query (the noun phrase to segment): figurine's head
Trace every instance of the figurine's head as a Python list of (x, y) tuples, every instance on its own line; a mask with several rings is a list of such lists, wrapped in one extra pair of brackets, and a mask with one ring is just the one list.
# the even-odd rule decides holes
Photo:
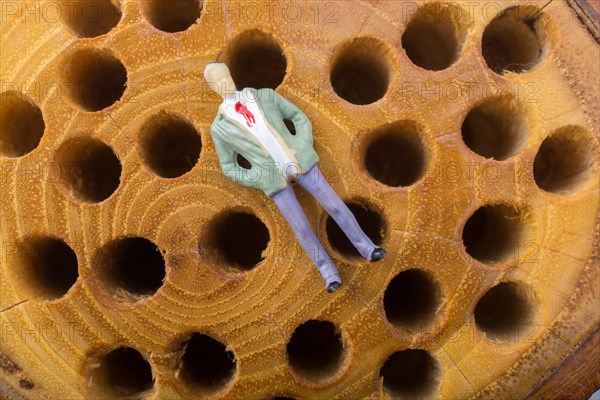
[(237, 90), (228, 68), (225, 63), (214, 62), (207, 65), (204, 71), (204, 78), (209, 87), (216, 92), (222, 97), (224, 97), (228, 94), (232, 94)]

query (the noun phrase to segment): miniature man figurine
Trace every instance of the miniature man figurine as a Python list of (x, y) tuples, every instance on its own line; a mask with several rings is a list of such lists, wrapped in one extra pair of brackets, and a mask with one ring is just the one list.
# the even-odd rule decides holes
[[(210, 130), (223, 171), (228, 178), (245, 186), (263, 190), (273, 200), (292, 228), (304, 250), (319, 270), (330, 293), (338, 289), (342, 282), (337, 269), (313, 231), (294, 193), (292, 181), (296, 182), (315, 197), (345, 233), (362, 256), (371, 261), (378, 261), (386, 255), (385, 250), (376, 246), (362, 230), (353, 214), (325, 180), (318, 167), (319, 158), (313, 147), (312, 125), (303, 112), (272, 89), (266, 88), (257, 90), (252, 88), (237, 90), (226, 63), (209, 63), (203, 74), (208, 85), (224, 99)], [(236, 160), (239, 154), (252, 165), (249, 169), (240, 166)], [(291, 120), (295, 128), (295, 133), (290, 132), (284, 123), (286, 119)]]

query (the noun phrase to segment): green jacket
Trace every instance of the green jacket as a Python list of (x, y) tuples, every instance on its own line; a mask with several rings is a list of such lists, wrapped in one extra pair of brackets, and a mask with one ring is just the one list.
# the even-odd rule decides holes
[[(263, 190), (269, 196), (286, 187), (287, 181), (277, 168), (273, 159), (264, 147), (254, 138), (252, 134), (237, 123), (227, 118), (221, 111), (217, 115), (211, 126), (210, 131), (221, 165), (224, 174), (230, 179), (242, 185)], [(312, 126), (306, 115), (297, 107), (273, 90), (266, 88), (264, 89), (250, 89), (256, 100), (266, 120), (276, 132), (272, 132), (281, 138), (294, 153), (303, 174), (320, 160), (313, 146)], [(241, 155), (252, 164), (250, 169), (243, 168), (237, 162), (237, 154)], [(292, 120), (297, 134), (292, 134), (285, 125), (284, 119)]]

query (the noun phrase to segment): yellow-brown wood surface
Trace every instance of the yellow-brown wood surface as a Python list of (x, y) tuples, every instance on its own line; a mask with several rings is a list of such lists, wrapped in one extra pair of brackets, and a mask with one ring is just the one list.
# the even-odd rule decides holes
[[(1, 156), (0, 397), (36, 399), (117, 398), (177, 399), (188, 398), (268, 399), (277, 396), (318, 399), (401, 398), (523, 398), (536, 389), (541, 398), (560, 396), (561, 386), (546, 392), (538, 388), (600, 325), (599, 234), (599, 49), (595, 27), (564, 1), (491, 2), (307, 1), (82, 0), (0, 1)], [(259, 191), (239, 186), (223, 177), (209, 131), (220, 100), (203, 82), (203, 67), (216, 59), (227, 62), (238, 86), (271, 86), (299, 106), (311, 120), (323, 175), (353, 210), (369, 235), (389, 252), (381, 262), (369, 263), (357, 257), (317, 202), (301, 189), (295, 190), (310, 221), (340, 270), (344, 285), (331, 295), (273, 202)], [(598, 379), (597, 367), (576, 379)]]

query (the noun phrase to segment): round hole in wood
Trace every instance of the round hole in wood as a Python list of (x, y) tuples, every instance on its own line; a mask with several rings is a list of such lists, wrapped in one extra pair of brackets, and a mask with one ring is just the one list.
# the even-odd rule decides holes
[(286, 75), (287, 69), (287, 59), (282, 47), (272, 35), (259, 29), (250, 29), (242, 32), (231, 41), (223, 55), (223, 60), (228, 66), (237, 89), (252, 88), (258, 89), (263, 88), (275, 89), (281, 84)]
[(102, 288), (114, 301), (132, 303), (145, 299), (155, 294), (163, 284), (166, 275), (163, 255), (158, 247), (147, 238), (132, 236), (116, 239), (106, 244), (96, 253), (93, 263), (95, 279), (99, 280)]
[(396, 352), (387, 358), (380, 370), (379, 376), (383, 378), (383, 387), (385, 391), (391, 398), (398, 399), (427, 399), (436, 397), (440, 384), (442, 372), (439, 362), (428, 351), (419, 349), (409, 349)]
[(55, 154), (55, 159), (58, 175), (58, 182), (70, 194), (77, 199), (85, 202), (96, 203), (106, 200), (116, 191), (120, 183), (122, 169), (120, 161), (112, 149), (100, 140), (90, 137), (76, 137), (62, 143)]
[(531, 215), (525, 210), (510, 204), (488, 204), (475, 211), (467, 221), (463, 228), (462, 238), (467, 253), (475, 259), (484, 263), (496, 263), (518, 261), (520, 256), (520, 250), (527, 251), (527, 241), (531, 234), (533, 219)]
[(232, 210), (227, 210), (215, 216), (208, 226), (200, 242), (200, 252), (207, 255), (209, 262), (219, 268), (233, 269), (234, 272), (247, 272), (259, 265), (264, 259), (264, 253), (270, 241), (269, 230), (260, 218), (248, 211)]
[(489, 339), (503, 341), (518, 341), (524, 334), (532, 332), (535, 310), (535, 306), (534, 295), (531, 289), (520, 283), (512, 282), (503, 282), (488, 290), (485, 294), (478, 302), (474, 311), (474, 317), (476, 325)]
[(592, 179), (594, 172), (598, 172), (598, 162), (593, 150), (598, 151), (598, 146), (589, 133), (580, 127), (576, 126), (567, 126), (557, 130), (545, 139), (539, 149), (535, 159), (533, 168), (535, 181), (542, 190), (559, 195), (571, 195), (576, 193)]
[(525, 73), (535, 68), (549, 53), (554, 29), (549, 17), (544, 13), (540, 11), (538, 7), (529, 5), (512, 7), (505, 10), (488, 24), (484, 31), (482, 38), (482, 50), (483, 56), (489, 68), (498, 74)]
[(515, 99), (509, 96), (499, 96), (484, 100), (470, 110), (462, 125), (462, 137), (465, 144), (474, 152), (483, 157), (503, 161), (519, 153), (528, 139), (529, 122), (524, 110)]
[(199, 159), (202, 146), (200, 135), (192, 123), (180, 115), (164, 111), (162, 111), (149, 118), (142, 128), (139, 143), (144, 161), (148, 167), (158, 175), (164, 178), (176, 178), (188, 172), (195, 166)]
[(418, 9), (407, 25), (402, 37), (402, 46), (413, 63), (425, 69), (436, 71), (448, 68), (460, 58), (467, 39), (468, 27), (467, 22), (468, 18), (467, 11), (455, 4), (449, 3), (427, 3)]
[(14, 158), (24, 156), (37, 148), (45, 130), (45, 122), (40, 108), (28, 97), (21, 93), (8, 91), (0, 94), (0, 155), (4, 157)]
[(60, 13), (63, 23), (77, 36), (81, 38), (91, 38), (106, 34), (114, 28), (119, 22), (122, 16), (119, 0), (60, 0), (58, 4), (60, 8)]
[(343, 363), (346, 354), (340, 330), (334, 323), (327, 321), (313, 320), (309, 320), (296, 328), (291, 337), (287, 345), (287, 353), (289, 365), (295, 373), (304, 378), (317, 381), (325, 380), (337, 372)]
[(16, 281), (29, 298), (39, 297), (48, 300), (54, 300), (63, 297), (78, 280), (78, 259), (72, 248), (61, 239), (55, 237), (43, 235), (26, 236), (20, 241), (13, 261), (10, 265)]
[(369, 134), (360, 145), (364, 166), (371, 177), (384, 185), (392, 187), (403, 187), (413, 185), (421, 179), (425, 172), (427, 160), (426, 148), (421, 137), (421, 129), (418, 124), (411, 121), (399, 121), (379, 128)]
[(422, 331), (429, 327), (434, 321), (436, 316), (440, 309), (443, 299), (441, 288), (435, 277), (429, 272), (417, 269), (409, 269), (400, 273), (390, 281), (384, 293), (384, 307), (386, 316), (389, 322), (396, 327), (406, 329), (410, 331)]
[(336, 94), (350, 103), (361, 105), (371, 104), (384, 97), (388, 90), (393, 72), (391, 59), (395, 59), (391, 49), (384, 43), (378, 39), (370, 37), (357, 37), (340, 46), (333, 58), (330, 75), (331, 84)]
[(203, 6), (203, 0), (141, 0), (139, 2), (142, 15), (147, 19), (149, 23), (159, 30), (170, 33), (182, 32), (191, 27), (200, 17)]
[(62, 82), (69, 95), (70, 100), (82, 109), (89, 112), (99, 111), (113, 105), (123, 96), (127, 83), (127, 72), (122, 62), (108, 49), (85, 48), (74, 51), (64, 60), (62, 70)]
[(88, 366), (88, 386), (94, 392), (95, 397), (106, 398), (126, 399), (141, 398), (148, 396), (149, 392), (154, 388), (154, 380), (151, 365), (138, 350), (130, 347), (119, 347), (99, 357), (93, 357)]
[(192, 390), (208, 395), (221, 390), (231, 382), (237, 370), (237, 364), (234, 353), (228, 350), (226, 345), (208, 335), (195, 332), (185, 344), (184, 350), (178, 375), (181, 380)]

